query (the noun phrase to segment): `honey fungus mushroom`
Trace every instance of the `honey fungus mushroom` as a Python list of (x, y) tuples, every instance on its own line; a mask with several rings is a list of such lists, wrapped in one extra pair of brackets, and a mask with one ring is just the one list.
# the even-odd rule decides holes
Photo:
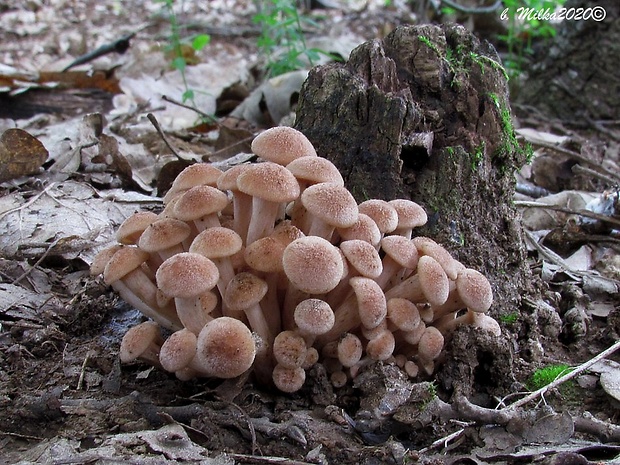
[(154, 336), (138, 359), (169, 371), (182, 381), (199, 377), (230, 378), (250, 371), (258, 384), (274, 385), (283, 392), (296, 392), (305, 384), (306, 370), (321, 362), (335, 387), (342, 386), (374, 362), (394, 363), (410, 376), (431, 377), (443, 359), (445, 341), (458, 326), (467, 324), (499, 334), (499, 324), (487, 314), (492, 302), (491, 284), (482, 274), (455, 260), (447, 249), (430, 238), (415, 233), (428, 219), (423, 207), (408, 199), (381, 200), (369, 199), (358, 205), (332, 162), (319, 158), (306, 137), (292, 128), (272, 128), (255, 137), (251, 148), (261, 160), (220, 171), (207, 164), (195, 164), (183, 171), (165, 198), (162, 214), (136, 212), (117, 232), (117, 244), (102, 251), (92, 265), (91, 274), (99, 274), (130, 304), (150, 319), (142, 330), (164, 327), (169, 339)]

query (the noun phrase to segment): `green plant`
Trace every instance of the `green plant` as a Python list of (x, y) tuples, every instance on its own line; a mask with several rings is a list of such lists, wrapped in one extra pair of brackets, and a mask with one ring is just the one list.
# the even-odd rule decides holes
[(550, 13), (564, 5), (565, 0), (503, 0), (504, 9), (501, 17), (508, 21), (507, 34), (497, 36), (498, 40), (507, 47), (508, 55), (503, 64), (511, 77), (517, 76), (522, 72), (526, 59), (533, 54), (532, 44), (536, 40), (553, 38), (556, 33), (556, 29), (550, 21), (541, 19), (544, 13)]
[(185, 89), (182, 95), (182, 102), (190, 101), (195, 107), (194, 97), (194, 89), (189, 88), (186, 77), (186, 67), (193, 62), (191, 57), (198, 51), (202, 50), (210, 41), (210, 36), (207, 34), (199, 34), (186, 38), (181, 38), (181, 29), (174, 8), (174, 0), (153, 0), (158, 3), (162, 3), (170, 25), (170, 29), (169, 42), (165, 50), (171, 57), (171, 66), (180, 72)]
[(527, 383), (527, 388), (533, 391), (543, 388), (561, 376), (562, 376), (573, 370), (568, 365), (564, 364), (554, 364), (535, 370), (530, 377)]
[(261, 34), (257, 42), (260, 51), (267, 61), (266, 68), (268, 76), (275, 76), (314, 65), (319, 60), (321, 55), (332, 56), (328, 53), (318, 48), (309, 48), (306, 43), (303, 30), (304, 26), (316, 26), (315, 22), (309, 17), (299, 13), (295, 0), (256, 0), (258, 13), (253, 17), (253, 21), (261, 26)]
[(502, 315), (499, 316), (499, 320), (505, 324), (509, 324), (507, 325), (513, 324), (517, 322), (519, 318), (519, 313), (517, 312), (513, 312), (508, 314)]

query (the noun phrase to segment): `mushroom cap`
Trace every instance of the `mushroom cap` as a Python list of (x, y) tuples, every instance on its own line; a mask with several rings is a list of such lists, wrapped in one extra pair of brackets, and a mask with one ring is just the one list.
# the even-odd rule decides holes
[(306, 236), (293, 241), (285, 248), (282, 259), (283, 267), (286, 275), (293, 285), (302, 291), (312, 294), (324, 294), (334, 289), (343, 276), (343, 262), (339, 250), (328, 241), (320, 237), (314, 236)]
[(362, 240), (348, 240), (340, 243), (340, 249), (343, 253), (348, 261), (360, 275), (371, 278), (376, 278), (382, 273), (382, 262), (378, 252), (373, 245)]
[(416, 247), (412, 241), (402, 236), (395, 235), (384, 237), (381, 241), (381, 249), (392, 259), (399, 265), (408, 269), (415, 269), (418, 263), (419, 255)]
[(226, 194), (220, 190), (214, 187), (206, 185), (199, 185), (191, 188), (183, 193), (175, 204), (173, 210), (174, 217), (180, 220), (187, 221), (193, 221), (221, 211), (228, 205), (228, 198)]
[(116, 244), (109, 247), (104, 248), (96, 254), (90, 266), (90, 276), (96, 276), (102, 274), (104, 271), (105, 267), (115, 253), (123, 247), (121, 244)]
[(221, 174), (217, 181), (217, 187), (221, 190), (225, 191), (226, 190), (233, 191), (238, 190), (237, 185), (237, 177), (251, 166), (248, 164), (239, 164), (241, 165), (236, 165), (225, 171)]
[(405, 228), (413, 228), (422, 226), (427, 223), (428, 218), (426, 213), (422, 207), (416, 203), (412, 201), (404, 199), (395, 199), (387, 202), (394, 207), (398, 215), (398, 229)]
[(351, 333), (346, 333), (340, 340), (338, 343), (337, 348), (338, 359), (343, 366), (348, 367), (352, 367), (360, 361), (363, 353), (363, 348), (361, 340), (355, 335)]
[(119, 243), (125, 245), (132, 245), (137, 243), (144, 230), (152, 223), (159, 219), (158, 215), (149, 211), (139, 211), (128, 217), (120, 226), (116, 233), (116, 238)]
[(448, 251), (442, 246), (430, 238), (422, 236), (419, 236), (412, 239), (412, 241), (415, 245), (420, 255), (427, 255), (433, 257), (442, 266), (448, 277), (452, 280), (456, 280), (459, 271), (465, 267), (454, 259)]
[(176, 298), (183, 298), (187, 299), (196, 298), (213, 288), (217, 283), (219, 279), (219, 271), (215, 264), (209, 259), (199, 254), (187, 252), (182, 252), (174, 255), (167, 259), (161, 264), (156, 273), (156, 281), (159, 288), (166, 296)]
[(386, 360), (393, 354), (395, 347), (395, 339), (393, 333), (388, 330), (383, 330), (366, 344), (366, 353), (372, 360)]
[(279, 364), (275, 366), (275, 367), (272, 373), (272, 379), (276, 387), (282, 392), (291, 393), (298, 391), (304, 384), (306, 375), (304, 369), (300, 367), (292, 368), (288, 368)]
[(381, 232), (374, 220), (369, 216), (360, 212), (357, 221), (352, 226), (345, 228), (338, 228), (338, 233), (342, 240), (352, 240), (356, 239), (365, 241), (375, 246), (381, 241)]
[(380, 286), (372, 279), (358, 276), (350, 279), (349, 282), (355, 293), (360, 319), (364, 327), (371, 329), (380, 325), (387, 315), (387, 305), (385, 295)]
[(307, 347), (304, 338), (300, 335), (293, 331), (287, 330), (279, 333), (275, 338), (273, 344), (273, 354), (277, 363), (287, 368), (292, 368), (301, 367), (304, 363), (306, 359)]
[(282, 257), (287, 244), (271, 236), (267, 236), (259, 239), (253, 242), (246, 247), (244, 251), (244, 258), (247, 265), (258, 271), (269, 273), (276, 273), (283, 270), (282, 261)]
[(294, 313), (294, 319), (296, 324), (300, 331), (312, 335), (318, 335), (326, 333), (333, 327), (335, 320), (335, 315), (330, 305), (325, 301), (318, 299), (305, 299), (296, 306)]
[(305, 234), (298, 228), (292, 224), (290, 220), (284, 220), (276, 225), (272, 234), (270, 236), (287, 245), (293, 241), (297, 239), (305, 236)]
[(459, 272), (456, 281), (457, 292), (463, 302), (471, 311), (480, 312), (486, 312), (491, 307), (493, 300), (493, 295), (491, 286), (487, 278), (481, 273), (475, 270), (466, 268)]
[(245, 324), (239, 320), (228, 317), (219, 317), (206, 324), (199, 334), (197, 340), (197, 346), (196, 361), (205, 372), (210, 376), (221, 378), (232, 378), (240, 375), (249, 369), (253, 364), (256, 353), (256, 344), (251, 332)]
[(420, 282), (425, 296), (432, 305), (440, 305), (446, 302), (449, 295), (450, 285), (449, 280), (442, 266), (433, 258), (429, 256), (423, 256), (419, 258), (417, 270)]
[(140, 357), (153, 343), (161, 340), (161, 333), (159, 325), (153, 321), (146, 321), (129, 329), (122, 338), (119, 353), (120, 360), (125, 363), (132, 361)]
[(217, 259), (232, 256), (241, 250), (243, 245), (241, 237), (232, 229), (221, 227), (212, 227), (203, 231), (196, 236), (190, 245), (189, 252), (197, 253), (211, 259)]
[(344, 187), (329, 183), (321, 183), (308, 187), (301, 195), (301, 201), (303, 205), (312, 215), (337, 228), (345, 228), (353, 226), (358, 219), (359, 212), (357, 204), (351, 193)]
[(138, 246), (143, 250), (150, 253), (155, 253), (161, 250), (164, 250), (179, 244), (190, 236), (191, 229), (187, 223), (178, 219), (172, 218), (162, 218), (149, 225), (142, 234), (138, 242)]
[(389, 233), (395, 230), (398, 226), (398, 213), (394, 206), (384, 200), (376, 199), (369, 199), (359, 204), (359, 212), (367, 215), (373, 219), (381, 233)]
[(300, 193), (300, 188), (298, 183), (292, 173), (283, 166), (271, 162), (255, 163), (240, 174), (237, 179), (237, 187), (241, 192), (266, 201), (278, 203), (287, 203), (296, 199)]
[(196, 354), (197, 342), (197, 336), (190, 330), (184, 328), (171, 334), (162, 345), (159, 356), (160, 363), (165, 370), (174, 373), (188, 366)]
[(418, 326), (421, 320), (420, 314), (417, 306), (409, 300), (402, 298), (392, 298), (387, 301), (387, 316), (392, 323), (401, 330), (406, 331), (412, 331)]
[(103, 274), (105, 284), (109, 285), (121, 279), (126, 275), (135, 269), (141, 266), (149, 257), (148, 253), (136, 247), (127, 246), (121, 248), (114, 253), (105, 266)]
[(225, 303), (232, 311), (240, 311), (248, 309), (259, 303), (266, 294), (268, 290), (268, 284), (262, 279), (249, 272), (242, 272), (235, 275), (228, 283), (223, 298)]
[(294, 160), (285, 167), (298, 179), (310, 185), (320, 183), (328, 182), (340, 186), (344, 186), (344, 181), (336, 166), (330, 161), (321, 157), (310, 157), (306, 156)]
[(177, 176), (173, 182), (168, 192), (164, 195), (163, 200), (166, 205), (172, 198), (184, 191), (196, 186), (205, 185), (215, 187), (219, 178), (223, 172), (209, 163), (195, 163), (182, 170)]
[(251, 145), (252, 152), (263, 159), (285, 166), (297, 158), (308, 156), (316, 157), (317, 153), (313, 146), (304, 134), (294, 128), (283, 126), (278, 126), (266, 130), (254, 138)]
[(436, 359), (440, 354), (444, 345), (444, 338), (441, 332), (435, 326), (427, 326), (422, 334), (418, 343), (418, 355), (424, 360), (428, 361)]

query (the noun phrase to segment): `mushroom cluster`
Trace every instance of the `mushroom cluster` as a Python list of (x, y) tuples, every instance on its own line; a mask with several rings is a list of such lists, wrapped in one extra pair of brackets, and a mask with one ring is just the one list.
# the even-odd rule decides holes
[(499, 334), (499, 324), (486, 314), (492, 302), (491, 286), (485, 276), (455, 260), (444, 247), (427, 237), (415, 236), (415, 229), (425, 224), (428, 216), (419, 205), (409, 200), (367, 200), (357, 205), (334, 164), (319, 156), (305, 135), (289, 127), (275, 127), (254, 138), (252, 150), (262, 162), (236, 166), (224, 172), (204, 163), (191, 165), (178, 176), (164, 198), (162, 213), (138, 212), (126, 220), (117, 231), (117, 244), (99, 253), (90, 270), (114, 288), (124, 300), (150, 319), (128, 331), (121, 342), (120, 357), (123, 362), (139, 359), (170, 372), (184, 380), (196, 377), (232, 378), (251, 370), (259, 382), (273, 384), (283, 392), (295, 392), (304, 385), (307, 370), (321, 360), (336, 386), (342, 386), (371, 361), (392, 361), (413, 377), (433, 373), (447, 335), (460, 324), (474, 325)]

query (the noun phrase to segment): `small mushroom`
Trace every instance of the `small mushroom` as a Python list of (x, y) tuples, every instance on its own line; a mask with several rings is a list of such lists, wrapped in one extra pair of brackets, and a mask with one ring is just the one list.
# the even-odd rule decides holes
[(160, 266), (163, 261), (176, 254), (186, 251), (183, 242), (191, 235), (191, 228), (183, 221), (172, 218), (161, 218), (148, 226), (141, 235), (138, 244), (139, 248), (151, 254), (151, 258), (150, 262), (155, 270)]
[(200, 298), (214, 288), (219, 279), (219, 271), (213, 262), (200, 254), (186, 252), (175, 255), (164, 261), (157, 271), (156, 276), (157, 284), (163, 294), (174, 299), (178, 317), (186, 328), (197, 335), (207, 323), (213, 319), (201, 304)]
[(226, 379), (239, 376), (251, 368), (256, 355), (256, 345), (251, 332), (244, 323), (236, 319), (224, 316), (213, 320), (206, 324), (198, 335), (197, 342), (196, 365), (209, 376)]
[(141, 211), (135, 213), (127, 218), (119, 227), (119, 228), (116, 232), (116, 238), (119, 243), (125, 245), (136, 245), (141, 235), (148, 226), (159, 219), (158, 215), (149, 211)]
[(417, 356), (418, 362), (418, 366), (421, 366), (429, 375), (433, 373), (435, 366), (434, 362), (441, 353), (444, 345), (444, 338), (442, 333), (436, 328), (432, 326), (428, 326), (423, 332), (418, 343), (418, 352)]
[(411, 240), (412, 231), (414, 228), (422, 226), (427, 222), (428, 218), (426, 213), (422, 207), (416, 203), (412, 201), (404, 199), (397, 199), (387, 202), (394, 207), (398, 215), (398, 226), (392, 233), (396, 235), (401, 235)]
[(306, 343), (303, 337), (294, 331), (288, 330), (280, 332), (275, 338), (273, 345), (273, 354), (276, 361), (279, 365), (288, 368), (295, 368), (303, 366), (306, 359), (307, 349)]
[(219, 214), (228, 204), (228, 198), (226, 194), (217, 188), (206, 185), (199, 185), (191, 188), (182, 194), (176, 202), (174, 206), (173, 213), (174, 217), (178, 219), (193, 225), (195, 235), (209, 228), (222, 226), (219, 219)]
[(217, 187), (223, 191), (230, 191), (233, 198), (233, 228), (239, 235), (242, 239), (242, 243), (246, 243), (247, 233), (250, 221), (252, 210), (252, 196), (240, 191), (237, 185), (238, 176), (250, 167), (247, 163), (241, 165), (237, 165), (224, 172), (217, 181)]
[(189, 252), (200, 254), (211, 260), (217, 267), (219, 272), (219, 278), (217, 285), (220, 295), (224, 295), (225, 290), (228, 283), (235, 275), (235, 271), (231, 259), (231, 257), (242, 250), (242, 238), (233, 230), (222, 227), (212, 227), (203, 231), (196, 236), (189, 248)]
[(294, 128), (285, 126), (278, 126), (266, 130), (254, 138), (251, 145), (252, 152), (265, 160), (285, 166), (294, 160), (301, 157), (316, 157), (317, 153), (313, 146), (304, 134)]
[(148, 253), (136, 247), (127, 246), (119, 249), (110, 259), (104, 269), (103, 275), (105, 284), (112, 286), (121, 296), (124, 300), (146, 316), (154, 320), (166, 328), (174, 330), (180, 329), (182, 325), (173, 308), (166, 306), (160, 307), (157, 302), (157, 288), (143, 269), (142, 266), (149, 257)]
[(164, 204), (168, 204), (173, 198), (177, 197), (191, 188), (196, 186), (205, 185), (216, 187), (218, 179), (223, 172), (209, 163), (196, 163), (187, 167), (180, 172), (174, 180), (170, 188), (163, 198)]
[(266, 282), (253, 274), (248, 272), (243, 272), (234, 276), (227, 285), (223, 298), (225, 305), (233, 312), (244, 312), (250, 324), (250, 326), (262, 339), (266, 344), (271, 345), (273, 342), (274, 336), (267, 322), (260, 304), (260, 302), (267, 292), (268, 287)]
[(305, 340), (307, 346), (311, 346), (316, 337), (329, 331), (333, 326), (335, 319), (333, 310), (328, 303), (320, 299), (311, 299), (304, 300), (297, 305), (294, 314), (294, 319), (299, 333)]
[(237, 186), (240, 191), (253, 197), (251, 218), (248, 228), (246, 245), (271, 234), (279, 217), (281, 207), (294, 200), (299, 196), (299, 185), (292, 173), (282, 166), (271, 162), (265, 162), (252, 165), (237, 177)]
[(391, 279), (398, 274), (398, 272), (404, 269), (416, 269), (419, 257), (417, 249), (411, 240), (398, 235), (384, 237), (381, 242), (381, 248), (385, 255), (382, 262), (382, 270), (381, 275), (377, 277), (376, 282), (383, 290), (387, 286)]
[(160, 368), (159, 355), (163, 340), (159, 325), (153, 321), (146, 321), (129, 329), (122, 338), (119, 353), (120, 360), (125, 364), (138, 359)]
[(417, 269), (417, 273), (411, 276), (404, 281), (388, 290), (386, 293), (387, 300), (396, 297), (405, 298), (415, 303), (421, 303), (428, 302), (434, 305), (442, 305), (447, 299), (449, 294), (450, 284), (449, 280), (442, 267), (436, 260), (429, 256), (423, 256), (419, 258)]
[(382, 236), (392, 232), (398, 227), (398, 213), (394, 206), (393, 206), (384, 200), (374, 199), (369, 199), (359, 204), (359, 212), (369, 216), (374, 221)]
[(275, 386), (281, 391), (287, 393), (292, 393), (298, 391), (303, 386), (306, 377), (305, 370), (300, 367), (289, 368), (278, 364), (273, 368), (272, 379)]
[(339, 362), (345, 367), (349, 368), (354, 366), (361, 360), (363, 353), (363, 346), (361, 340), (355, 335), (351, 333), (347, 333), (339, 340), (337, 347), (337, 354)]
[(307, 225), (301, 228), (307, 235), (321, 237), (329, 241), (335, 228), (347, 228), (353, 226), (358, 219), (359, 211), (355, 200), (352, 195), (346, 188), (329, 183), (322, 183), (309, 186), (301, 195), (301, 201), (309, 216)]
[(175, 373), (189, 366), (196, 355), (197, 343), (197, 338), (196, 334), (186, 328), (184, 328), (171, 334), (162, 345), (159, 354), (159, 360), (163, 369), (170, 372)]

